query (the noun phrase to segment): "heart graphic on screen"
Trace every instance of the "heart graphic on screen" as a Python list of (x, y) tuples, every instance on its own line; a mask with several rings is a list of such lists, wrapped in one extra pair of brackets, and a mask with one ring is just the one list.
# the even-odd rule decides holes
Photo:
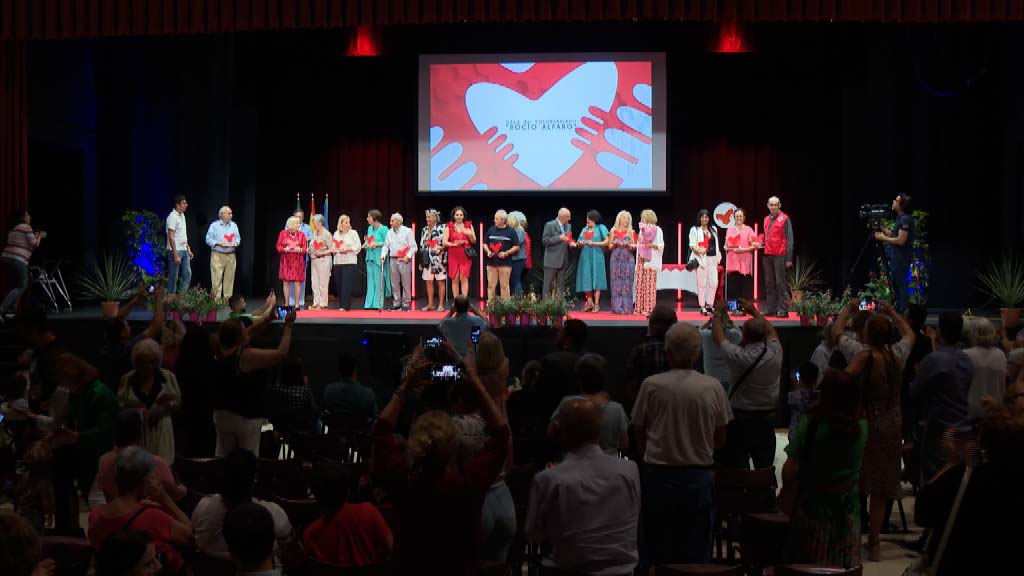
[(397, 256), (400, 258), (405, 258), (409, 252), (410, 251), (410, 247), (406, 247), (399, 250), (398, 249)]
[(326, 246), (326, 242), (316, 241), (313, 245), (315, 250), (321, 250)]
[(629, 231), (627, 230), (616, 230), (612, 232), (614, 236), (617, 240), (621, 241), (625, 239), (629, 233)]
[(233, 242), (235, 238), (235, 234), (225, 234), (224, 237), (225, 242), (229, 244)]
[(433, 249), (437, 246), (438, 242), (438, 240), (434, 239), (432, 240), (427, 240), (426, 244), (429, 248)]
[(594, 235), (594, 231), (590, 230), (592, 231), (584, 231), (582, 234), (583, 238), (588, 241), (593, 239)]
[[(558, 81), (541, 96), (533, 100), (508, 87), (487, 82), (475, 83), (467, 89), (465, 97), (467, 111), (475, 127), (481, 135), (492, 127), (498, 128), (498, 137), (505, 135), (514, 153), (519, 156), (513, 165), (518, 171), (538, 184), (546, 187), (566, 173), (584, 153), (571, 143), (576, 128), (591, 106), (610, 111), (618, 84), (618, 72), (614, 62), (588, 62), (578, 67)], [(544, 121), (567, 120), (573, 123), (566, 129), (557, 126), (552, 129), (544, 129)], [(505, 123), (517, 121), (535, 125), (535, 129), (510, 130)]]
[(332, 240), (335, 249), (339, 249), (343, 246), (344, 242), (343, 240)]
[(502, 244), (503, 243), (500, 242), (496, 243), (489, 243), (488, 245), (492, 253), (497, 253), (501, 251)]

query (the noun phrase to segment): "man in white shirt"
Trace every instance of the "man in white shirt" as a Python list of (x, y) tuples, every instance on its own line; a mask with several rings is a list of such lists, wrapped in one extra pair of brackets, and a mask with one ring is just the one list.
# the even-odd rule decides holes
[(392, 310), (410, 310), (411, 294), (413, 278), (412, 272), (413, 268), (412, 262), (417, 250), (417, 245), (411, 229), (403, 225), (403, 216), (399, 213), (393, 213), (390, 219), (390, 228), (387, 233), (381, 258), (382, 262), (389, 261), (389, 266), (393, 300)]
[(749, 301), (742, 301), (743, 310), (753, 317), (742, 325), (742, 339), (739, 345), (728, 341), (723, 327), (727, 318), (726, 303), (720, 299), (715, 305), (715, 312), (712, 322), (712, 336), (720, 348), (730, 372), (731, 387), (729, 398), (735, 419), (729, 424), (726, 445), (719, 455), (719, 463), (729, 467), (747, 469), (751, 459), (755, 470), (773, 466), (775, 455), (775, 407), (778, 399), (783, 351), (775, 329)]
[(232, 221), (233, 211), (229, 206), (224, 206), (219, 209), (218, 219), (211, 223), (206, 234), (205, 241), (211, 249), (211, 260), (210, 264), (211, 272), (212, 295), (217, 299), (225, 301), (233, 295), (233, 287), (236, 264), (235, 252), (240, 243), (240, 235), (237, 225)]
[(179, 273), (180, 275), (180, 288), (183, 292), (188, 289), (191, 279), (190, 261), (193, 256), (188, 240), (185, 214), (188, 204), (184, 195), (177, 195), (174, 199), (174, 208), (167, 217), (165, 226), (167, 238), (166, 250), (169, 254), (168, 295), (175, 295), (179, 288)]
[(646, 538), (640, 574), (645, 574), (650, 566), (660, 563), (706, 563), (710, 561), (714, 512), (714, 451), (724, 445), (727, 426), (733, 415), (723, 388), (717, 380), (695, 371), (693, 367), (701, 352), (701, 337), (696, 327), (678, 322), (666, 334), (665, 349), (671, 370), (648, 377), (641, 385), (631, 416), (634, 433), (645, 469), (643, 481), (643, 513)]
[(602, 409), (590, 400), (574, 398), (563, 406), (560, 417), (560, 428), (565, 459), (562, 463), (539, 473), (533, 478), (525, 531), (529, 540), (546, 543), (551, 547), (541, 565), (572, 573), (607, 576), (632, 574), (638, 560), (637, 545), (637, 526), (641, 503), (639, 472), (635, 463), (605, 454), (599, 446), (602, 416)]

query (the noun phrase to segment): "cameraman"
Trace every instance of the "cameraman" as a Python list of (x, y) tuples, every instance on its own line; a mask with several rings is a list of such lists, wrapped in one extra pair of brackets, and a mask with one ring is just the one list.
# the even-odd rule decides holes
[(893, 299), (899, 313), (904, 313), (909, 305), (909, 297), (907, 275), (913, 256), (914, 221), (911, 212), (911, 196), (901, 193), (893, 200), (892, 209), (896, 212), (897, 216), (891, 235), (879, 231), (875, 233), (875, 239), (884, 244), (887, 257), (889, 261), (889, 274), (892, 281), (892, 287), (895, 292)]

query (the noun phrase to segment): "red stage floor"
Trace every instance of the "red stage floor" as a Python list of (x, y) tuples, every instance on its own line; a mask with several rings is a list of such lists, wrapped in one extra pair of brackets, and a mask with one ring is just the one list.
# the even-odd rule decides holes
[[(358, 323), (362, 321), (380, 322), (389, 324), (438, 322), (446, 316), (447, 312), (399, 311), (352, 310), (343, 312), (336, 310), (306, 310), (298, 312), (298, 319), (319, 322), (339, 321), (345, 323)], [(569, 316), (590, 323), (605, 325), (621, 324), (628, 325), (642, 325), (647, 323), (646, 317), (632, 314), (626, 315), (614, 314), (609, 311), (601, 311), (596, 313), (575, 311), (570, 311)], [(708, 317), (702, 316), (695, 310), (677, 310), (677, 318), (681, 321), (696, 325), (700, 325), (707, 321)], [(788, 319), (769, 318), (774, 323), (790, 326), (799, 324), (799, 318), (792, 312)], [(735, 317), (740, 322), (747, 317)]]

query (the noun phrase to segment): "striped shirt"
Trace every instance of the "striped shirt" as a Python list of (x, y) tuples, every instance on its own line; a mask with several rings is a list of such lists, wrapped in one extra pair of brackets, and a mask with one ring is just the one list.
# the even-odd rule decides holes
[(34, 249), (37, 245), (38, 241), (30, 225), (25, 223), (21, 223), (11, 230), (8, 236), (6, 248), (0, 256), (20, 261), (27, 265)]

